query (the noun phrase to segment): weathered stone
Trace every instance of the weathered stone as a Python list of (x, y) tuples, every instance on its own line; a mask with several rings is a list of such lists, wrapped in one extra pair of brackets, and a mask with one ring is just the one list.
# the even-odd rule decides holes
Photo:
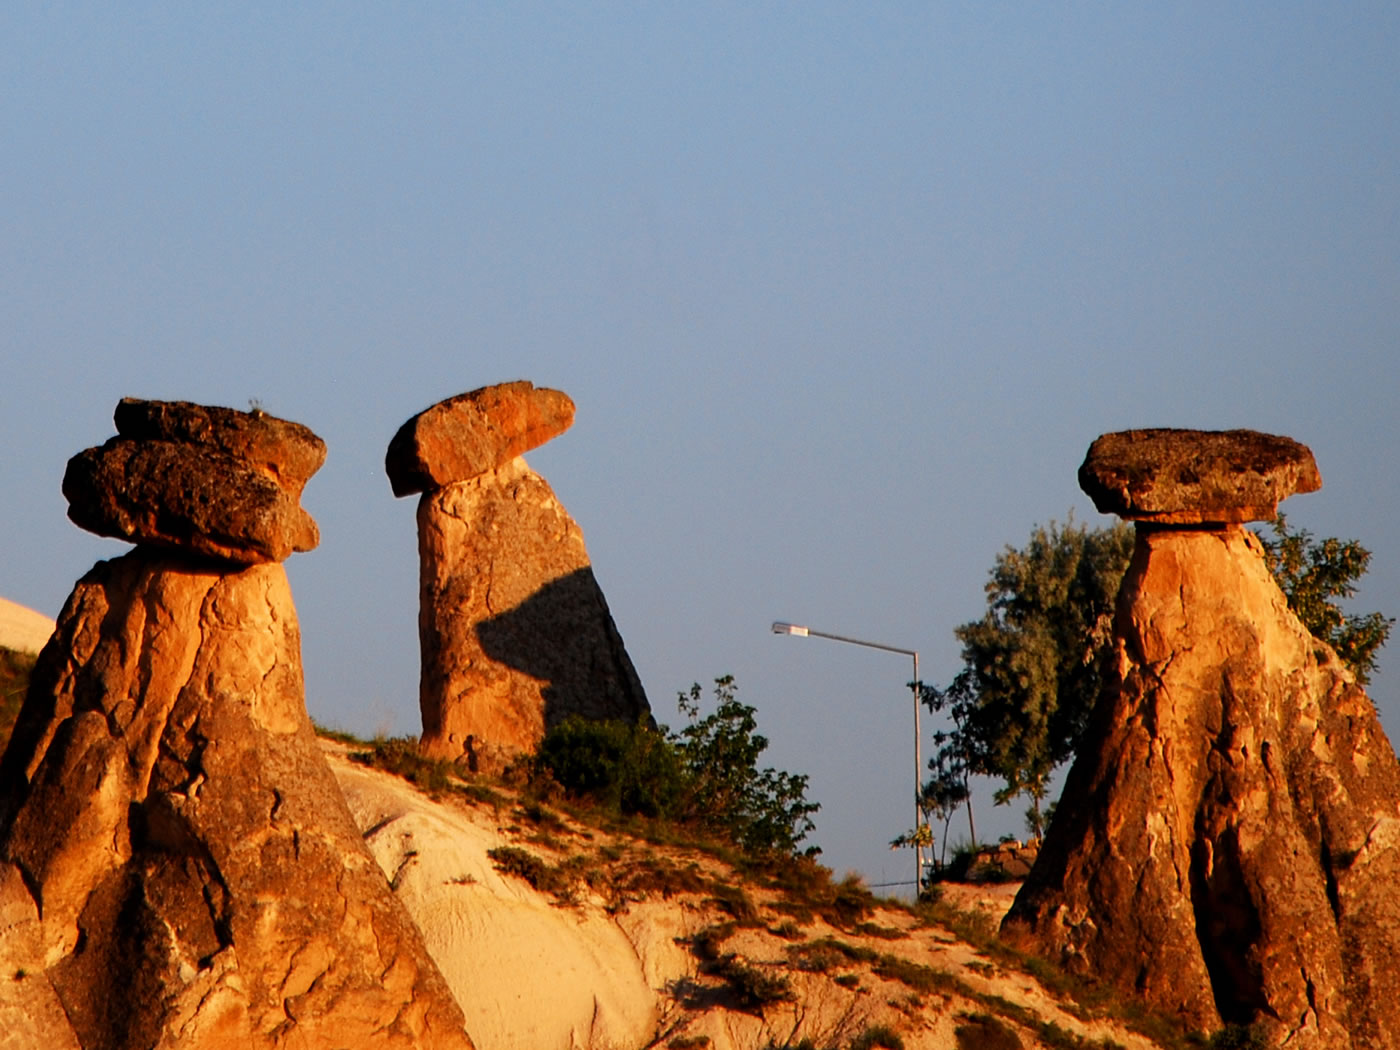
[(569, 715), (634, 721), (650, 712), (645, 695), (592, 572), (581, 533), (544, 480), (518, 458), (497, 469), (423, 495), (418, 510), (421, 583), (420, 630), (422, 661), (420, 688), (424, 751), (435, 756), (465, 761), (477, 768), (498, 768), (517, 753), (534, 749), (547, 729)]
[(1212, 431), (1169, 429), (1144, 429), (1105, 434), (1094, 441), (1079, 471), (1079, 483), (1100, 511), (1129, 519), (1166, 524), (1231, 523), (1273, 519), (1280, 501), (1293, 493), (1317, 491), (1322, 482), (1311, 452), (1293, 439), (1246, 430)]
[(1002, 926), (1007, 937), (1113, 983), (1205, 1030), (1226, 1022), (1255, 1024), (1270, 1045), (1333, 1050), (1400, 1047), (1400, 831), (1400, 769), (1371, 702), (1330, 648), (1313, 638), (1294, 616), (1265, 566), (1259, 540), (1237, 525), (1214, 530), (1140, 528), (1134, 557), (1122, 584), (1115, 625), (1119, 672), (1097, 707), (1034, 869)]
[(259, 410), (247, 412), (186, 402), (151, 401), (124, 397), (115, 410), (114, 419), (119, 436), (138, 441), (166, 441), (195, 445), (227, 454), (240, 464), (268, 475), (295, 497), (299, 495), (307, 480), (323, 465), (326, 455), (326, 444), (305, 425), (277, 418)]
[(304, 708), (297, 622), (283, 568), (262, 564), (229, 574), (142, 548), (95, 567), (77, 584), (35, 669), (29, 693), (0, 768), (0, 973), (0, 1009), (5, 1045), (113, 1050), (196, 1047), (202, 1050), (470, 1047), (458, 1009), (413, 925), (368, 853), (324, 760)]
[(320, 539), (314, 520), (299, 504), (300, 485), (285, 487), (272, 475), (228, 453), (208, 446), (166, 441), (137, 441), (117, 436), (98, 448), (87, 449), (69, 460), (62, 487), (73, 523), (98, 534), (250, 564), (284, 560), (296, 551), (311, 551)]
[(561, 391), (535, 387), (527, 380), (480, 388), (439, 402), (407, 421), (392, 438), (386, 457), (386, 469), (394, 494), (400, 497), (467, 480), (504, 465), (517, 456), (561, 434), (572, 424), (575, 409), (573, 401)]

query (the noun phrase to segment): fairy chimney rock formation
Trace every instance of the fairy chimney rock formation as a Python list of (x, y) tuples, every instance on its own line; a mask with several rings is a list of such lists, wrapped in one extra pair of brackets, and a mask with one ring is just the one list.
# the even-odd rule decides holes
[(315, 522), (298, 502), (306, 481), (325, 461), (325, 443), (307, 428), (257, 411), (248, 413), (187, 403), (123, 399), (114, 414), (118, 435), (98, 448), (89, 448), (69, 460), (62, 489), (70, 504), (69, 515), (76, 525), (101, 535), (249, 564), (283, 561), (294, 552), (311, 550), (320, 542)]
[(1268, 1045), (1332, 1050), (1400, 1047), (1400, 897), (1400, 767), (1368, 697), (1331, 648), (1311, 636), (1290, 610), (1265, 563), (1259, 539), (1237, 523), (1274, 513), (1277, 500), (1320, 484), (1308, 450), (1288, 440), (1250, 432), (1132, 431), (1096, 440), (1080, 476), (1084, 488), (1138, 521), (1136, 549), (1121, 586), (1114, 627), (1118, 669), (1096, 708), (1036, 864), (1002, 926), (1011, 940), (1117, 985), (1207, 1031), (1228, 1023), (1253, 1025)]
[(422, 745), (427, 754), (461, 762), (474, 769), (501, 769), (514, 755), (534, 750), (547, 729), (570, 715), (632, 721), (649, 715), (648, 703), (592, 571), (581, 532), (544, 479), (529, 468), (520, 454), (563, 432), (573, 421), (573, 402), (561, 392), (517, 382), (483, 388), (442, 401), (406, 422), (389, 445), (385, 467), (396, 495), (421, 492), (417, 515), (419, 539)]
[(315, 542), (315, 526), (296, 501), (325, 448), (308, 429), (269, 416), (176, 403), (123, 401), (116, 414), (121, 437), (73, 459), (66, 480), (75, 519), (139, 540), (136, 550), (97, 565), (77, 583), (38, 662), (0, 771), (0, 1037), (5, 1046), (115, 1050), (158, 1048), (328, 1050), (344, 1047), (470, 1049), (460, 1010), (427, 954), (421, 936), (369, 854), (321, 753), (305, 709), (297, 619), (281, 557)]

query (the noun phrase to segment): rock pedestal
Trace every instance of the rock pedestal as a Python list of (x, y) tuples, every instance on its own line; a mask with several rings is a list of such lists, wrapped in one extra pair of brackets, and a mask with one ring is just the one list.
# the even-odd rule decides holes
[[(1165, 526), (1139, 521), (1136, 550), (1120, 591), (1115, 626), (1119, 670), (1097, 706), (1039, 857), (1002, 927), (1010, 939), (1119, 986), (1207, 1031), (1226, 1023), (1251, 1024), (1271, 1045), (1316, 1048), (1383, 1048), (1400, 1044), (1400, 897), (1400, 768), (1367, 696), (1330, 648), (1313, 638), (1293, 615), (1266, 567), (1258, 539), (1235, 522), (1241, 514), (1268, 513), (1294, 486), (1286, 480), (1260, 500), (1257, 487), (1237, 504), (1222, 496), (1232, 486), (1205, 476), (1189, 495), (1152, 507), (1148, 515), (1194, 515), (1198, 524)], [(1134, 458), (1135, 442), (1116, 436), (1117, 473), (1133, 479), (1121, 513), (1131, 517), (1134, 498), (1157, 481), (1150, 464)], [(1194, 443), (1248, 459), (1248, 444), (1229, 450), (1216, 436), (1170, 431), (1170, 441), (1187, 450)], [(1298, 445), (1295, 458), (1260, 470), (1273, 478), (1315, 475), (1310, 455)]]
[[(248, 565), (212, 558), (203, 539), (192, 539), (182, 554), (170, 532), (118, 559), (100, 563), (79, 581), (37, 663), (13, 737), (0, 765), (0, 1021), (0, 1042), (7, 1046), (126, 1050), (195, 1047), (205, 1050), (436, 1047), (470, 1050), (460, 1011), (366, 847), (321, 755), (304, 706), (298, 625), (284, 569), (270, 560)], [(199, 497), (171, 482), (160, 497), (172, 508)], [(136, 518), (168, 521), (148, 506), (133, 505)], [(104, 500), (131, 499), (130, 491), (97, 493)], [(229, 492), (224, 507), (236, 506), (242, 493)], [(259, 470), (235, 455), (238, 470)]]
[(429, 755), (462, 762), (474, 769), (500, 770), (514, 755), (534, 750), (547, 729), (570, 715), (631, 721), (648, 716), (649, 705), (592, 571), (581, 532), (546, 483), (519, 454), (561, 432), (573, 418), (573, 405), (565, 395), (523, 382), (485, 388), (444, 401), (407, 422), (391, 444), (385, 465), (396, 495), (422, 491), (419, 508), (422, 748)]

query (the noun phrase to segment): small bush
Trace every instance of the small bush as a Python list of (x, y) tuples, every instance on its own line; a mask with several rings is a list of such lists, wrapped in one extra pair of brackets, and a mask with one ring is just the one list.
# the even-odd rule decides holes
[(712, 887), (714, 895), (711, 899), (733, 918), (739, 926), (751, 928), (763, 925), (756, 905), (746, 891), (740, 886), (716, 884)]
[(819, 942), (792, 947), (788, 952), (791, 967), (801, 971), (813, 973), (825, 973), (847, 963), (845, 956), (830, 946)]
[(720, 949), (724, 941), (733, 935), (736, 928), (734, 923), (726, 922), (707, 927), (701, 930), (690, 939), (692, 951), (700, 960), (711, 961), (719, 959), (721, 955)]
[(662, 732), (645, 723), (630, 724), (616, 721), (594, 721), (572, 716), (547, 732), (535, 759), (573, 797), (587, 797), (614, 814), (666, 819), (676, 815), (685, 789), (681, 759), (673, 743)]
[(349, 757), (355, 762), (392, 773), (410, 781), (422, 790), (432, 793), (438, 793), (446, 790), (450, 787), (451, 764), (443, 760), (430, 759), (420, 754), (417, 740), (411, 736), (390, 738), (376, 738), (370, 751), (352, 753)]
[(709, 972), (725, 981), (741, 1009), (752, 1010), (776, 1003), (791, 1001), (796, 998), (786, 977), (746, 963), (734, 955), (726, 955), (715, 961), (709, 968)]
[(975, 992), (953, 974), (891, 955), (880, 956), (872, 971), (879, 976), (902, 983), (919, 993), (941, 992), (975, 997)]
[(981, 1013), (963, 1015), (963, 1023), (956, 1027), (955, 1034), (959, 1050), (1024, 1050), (1023, 1043), (1014, 1029), (993, 1016)]
[(904, 1050), (904, 1042), (901, 1036), (887, 1025), (874, 1025), (867, 1028), (852, 1040), (849, 1046), (849, 1050), (873, 1050), (873, 1048), (886, 1048), (886, 1050)]
[(491, 848), (487, 853), (497, 870), (504, 874), (520, 878), (536, 890), (553, 895), (568, 903), (573, 903), (577, 862), (560, 866), (552, 866), (528, 851), (514, 846)]
[(800, 926), (795, 922), (789, 919), (783, 921), (769, 929), (770, 933), (785, 940), (794, 941), (805, 939), (805, 934)]
[(1267, 1042), (1263, 1035), (1250, 1025), (1230, 1024), (1212, 1035), (1208, 1044), (1209, 1050), (1265, 1050)]
[(859, 922), (853, 929), (858, 934), (876, 939), (891, 940), (900, 940), (907, 939), (909, 935), (907, 931), (897, 928), (881, 926), (877, 924), (868, 922)]
[(37, 659), (35, 655), (0, 647), (0, 753), (5, 749), (10, 737), (27, 692), (30, 679)]

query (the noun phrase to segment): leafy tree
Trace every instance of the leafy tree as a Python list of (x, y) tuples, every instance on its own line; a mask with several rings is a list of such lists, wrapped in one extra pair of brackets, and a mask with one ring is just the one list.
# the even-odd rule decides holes
[(1353, 598), (1357, 589), (1356, 581), (1367, 571), (1371, 554), (1356, 541), (1331, 538), (1315, 541), (1309, 530), (1290, 530), (1282, 513), (1271, 523), (1272, 539), (1257, 531), (1265, 550), (1266, 563), (1287, 598), (1290, 608), (1313, 636), (1329, 644), (1365, 686), (1376, 667), (1377, 651), (1385, 644), (1395, 620), (1377, 612), (1347, 616), (1333, 598)]
[(535, 759), (564, 788), (575, 795), (586, 796), (620, 814), (679, 821), (722, 836), (753, 852), (793, 852), (814, 826), (811, 817), (820, 806), (805, 799), (808, 777), (757, 766), (769, 740), (756, 732), (755, 708), (738, 702), (732, 675), (715, 679), (715, 710), (701, 717), (701, 688), (698, 683), (678, 695), (678, 706), (689, 722), (679, 733), (645, 723), (631, 724), (570, 718), (548, 731)]
[(714, 680), (715, 709), (710, 715), (700, 718), (701, 687), (694, 683), (688, 693), (678, 693), (678, 706), (690, 723), (680, 731), (677, 741), (690, 780), (689, 817), (693, 822), (730, 833), (740, 845), (750, 849), (792, 852), (814, 826), (811, 816), (820, 806), (805, 800), (808, 777), (757, 766), (758, 759), (770, 742), (756, 731), (755, 708), (738, 702), (733, 676), (725, 676)]
[(1030, 795), (1033, 827), (1042, 827), (1041, 807), (1052, 771), (1073, 754), (1099, 692), (1110, 649), (1113, 610), (1118, 586), (1132, 553), (1133, 529), (1123, 524), (1091, 530), (1072, 521), (1036, 527), (1025, 549), (1006, 548), (997, 558), (986, 587), (988, 607), (982, 618), (955, 629), (963, 648), (964, 667), (946, 689), (923, 686), (923, 699), (934, 711), (948, 710), (955, 729), (942, 734), (931, 768), (946, 778), (950, 769), (1000, 778), (1005, 785), (996, 795), (999, 804), (1021, 794)]

